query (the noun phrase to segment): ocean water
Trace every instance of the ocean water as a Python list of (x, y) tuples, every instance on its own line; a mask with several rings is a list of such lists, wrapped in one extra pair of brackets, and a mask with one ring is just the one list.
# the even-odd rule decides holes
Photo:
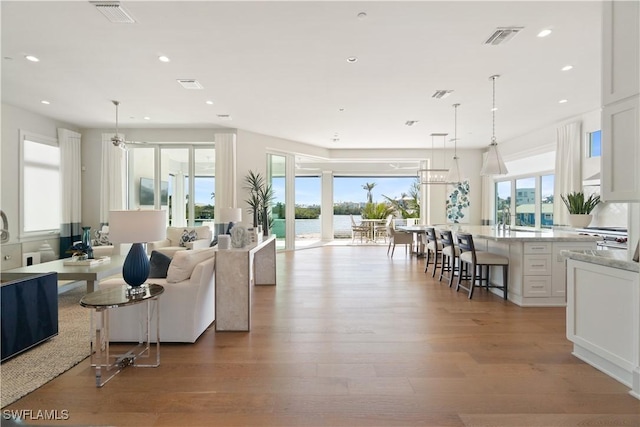
[[(320, 234), (321, 230), (321, 217), (317, 219), (295, 219), (295, 225), (296, 235), (316, 234)], [(334, 215), (333, 219), (334, 235), (346, 235), (351, 236), (351, 220), (349, 215)], [(361, 215), (354, 215), (353, 218), (357, 224), (361, 219)]]

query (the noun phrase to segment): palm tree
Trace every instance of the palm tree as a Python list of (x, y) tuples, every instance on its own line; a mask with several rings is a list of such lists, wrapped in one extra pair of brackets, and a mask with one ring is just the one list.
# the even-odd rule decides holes
[(365, 183), (362, 187), (363, 189), (367, 191), (367, 199), (368, 203), (373, 203), (373, 196), (372, 191), (376, 184), (375, 182), (371, 183)]

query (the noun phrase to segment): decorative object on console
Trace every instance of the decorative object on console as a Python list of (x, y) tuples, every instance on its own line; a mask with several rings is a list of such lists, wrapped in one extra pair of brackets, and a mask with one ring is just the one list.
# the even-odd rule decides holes
[(46, 240), (39, 248), (40, 255), (40, 259), (41, 263), (52, 261), (56, 259), (57, 258), (55, 253), (52, 248)]
[(600, 196), (592, 193), (586, 200), (584, 192), (571, 192), (573, 193), (561, 194), (561, 198), (568, 210), (570, 215), (569, 221), (571, 226), (575, 228), (583, 228), (588, 226), (592, 219), (591, 211), (600, 203)]
[(82, 241), (78, 242), (71, 246), (67, 252), (72, 254), (72, 261), (83, 261), (89, 259), (89, 251), (91, 247), (87, 245)]
[(250, 237), (245, 227), (241, 226), (235, 226), (231, 231), (231, 246), (234, 248), (241, 248), (247, 245), (250, 241)]
[(231, 231), (234, 225), (242, 221), (242, 208), (233, 208), (229, 207), (227, 208), (221, 208), (220, 213), (220, 223), (224, 225), (224, 224), (228, 224), (228, 226), (225, 234), (230, 234)]
[(122, 272), (125, 282), (131, 287), (129, 291), (133, 293), (143, 292), (142, 286), (148, 278), (150, 268), (149, 259), (144, 248), (143, 243), (160, 240), (164, 237), (166, 228), (166, 212), (162, 210), (137, 210), (135, 211), (110, 211), (109, 219), (111, 240), (116, 243), (132, 243), (131, 248), (125, 259)]
[(492, 139), (485, 157), (481, 171), (481, 175), (485, 176), (496, 175), (504, 175), (508, 173), (506, 166), (498, 150), (496, 137), (495, 136), (495, 112), (497, 109), (495, 106), (495, 82), (499, 75), (494, 75), (489, 78), (492, 82), (493, 91), (492, 94)]

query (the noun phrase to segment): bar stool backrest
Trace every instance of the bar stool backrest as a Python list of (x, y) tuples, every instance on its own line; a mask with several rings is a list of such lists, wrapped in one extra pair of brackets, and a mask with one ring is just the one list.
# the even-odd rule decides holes
[(477, 264), (475, 249), (473, 239), (471, 234), (463, 233), (457, 233), (457, 240), (461, 255), (464, 252), (471, 252), (472, 256), (473, 264)]
[(426, 238), (428, 242), (434, 241), (432, 242), (437, 242), (436, 231), (435, 233), (435, 228), (431, 227), (427, 228), (426, 229)]
[(450, 246), (453, 246), (453, 239), (452, 232), (449, 230), (440, 230), (439, 232), (440, 236), (440, 240), (442, 244), (443, 248)]

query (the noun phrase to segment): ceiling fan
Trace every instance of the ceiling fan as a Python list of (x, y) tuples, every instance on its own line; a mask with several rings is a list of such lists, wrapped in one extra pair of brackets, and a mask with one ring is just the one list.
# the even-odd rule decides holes
[(116, 106), (115, 127), (115, 135), (111, 137), (111, 141), (114, 146), (120, 148), (124, 150), (127, 148), (126, 144), (146, 144), (146, 142), (127, 141), (119, 135), (118, 126), (118, 107), (120, 102), (116, 100), (112, 100), (112, 103)]

